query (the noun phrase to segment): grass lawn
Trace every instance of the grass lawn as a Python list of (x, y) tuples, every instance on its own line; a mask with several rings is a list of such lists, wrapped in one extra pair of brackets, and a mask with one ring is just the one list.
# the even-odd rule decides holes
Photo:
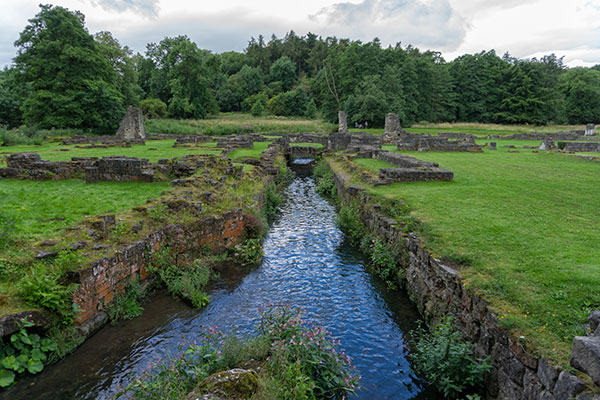
[[(517, 133), (548, 133), (563, 132), (575, 130), (585, 130), (585, 126), (581, 125), (551, 125), (545, 126), (523, 125), (509, 125), (491, 124), (469, 123), (423, 123), (419, 124), (415, 124), (410, 127), (404, 129), (409, 132), (414, 133), (424, 133), (434, 135), (443, 132), (465, 133), (483, 137), (490, 135), (511, 135)], [(372, 134), (379, 135), (383, 134), (384, 128), (366, 129), (357, 129), (351, 128), (351, 132), (365, 131)]]
[(57, 143), (45, 143), (40, 146), (31, 145), (25, 146), (10, 146), (0, 147), (0, 167), (6, 167), (5, 155), (12, 153), (25, 152), (35, 152), (40, 153), (42, 160), (59, 161), (69, 161), (73, 157), (99, 157), (115, 155), (119, 155), (142, 158), (147, 158), (151, 162), (156, 162), (160, 159), (168, 158), (181, 157), (190, 154), (220, 154), (221, 151), (214, 149), (216, 142), (203, 143), (196, 147), (173, 147), (175, 140), (147, 140), (145, 145), (133, 145), (127, 148), (116, 147), (100, 148), (92, 148), (88, 149), (75, 147), (75, 145), (68, 145), (64, 146)]
[(149, 120), (145, 122), (145, 129), (150, 134), (168, 133), (183, 134), (225, 135), (257, 132), (262, 133), (291, 133), (314, 132), (332, 132), (337, 130), (337, 124), (328, 123), (321, 120), (311, 120), (300, 118), (269, 116), (255, 117), (249, 114), (239, 113), (221, 113), (218, 116), (201, 120), (186, 120), (164, 119)]
[(150, 198), (156, 198), (171, 185), (167, 182), (144, 183), (132, 182), (100, 182), (92, 184), (87, 184), (82, 180), (42, 181), (33, 181), (4, 179), (0, 181), (0, 211), (16, 218), (16, 242), (30, 241), (60, 234), (63, 228), (78, 223), (87, 216), (109, 213), (116, 213), (127, 210), (136, 205), (142, 205)]
[(374, 159), (366, 158), (357, 158), (353, 160), (355, 163), (371, 172), (374, 172), (377, 176), (380, 168), (396, 168), (396, 166), (388, 162)]
[(310, 147), (314, 148), (323, 149), (324, 147), (322, 144), (318, 143), (290, 143), (289, 146), (292, 147)]
[(237, 149), (230, 153), (229, 157), (233, 160), (241, 159), (246, 158), (260, 158), (261, 153), (266, 150), (266, 149), (271, 142), (253, 142), (253, 149), (241, 148)]
[[(584, 324), (590, 311), (600, 306), (600, 187), (600, 163), (561, 154), (523, 150), (518, 153), (510, 153), (499, 144), (499, 150), (480, 153), (404, 153), (423, 160), (436, 162), (455, 173), (454, 182), (432, 182), (404, 183), (369, 188), (371, 193), (388, 197), (405, 199), (416, 217), (425, 223), (423, 233), (429, 247), (440, 257), (455, 261), (466, 261), (467, 265), (461, 271), (469, 285), (476, 287), (493, 305), (505, 326), (524, 336), (526, 341), (542, 355), (558, 361), (564, 366), (568, 365), (573, 336), (584, 334)], [(376, 167), (370, 162), (364, 165), (367, 169)], [(359, 166), (366, 162), (358, 159)]]

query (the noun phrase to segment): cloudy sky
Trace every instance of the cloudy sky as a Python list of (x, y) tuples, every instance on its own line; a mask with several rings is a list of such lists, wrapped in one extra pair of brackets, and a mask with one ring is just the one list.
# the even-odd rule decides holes
[[(553, 53), (560, 57), (570, 66), (591, 66), (600, 63), (600, 0), (351, 0), (347, 1), (313, 0), (219, 0), (57, 0), (54, 4), (85, 13), (87, 29), (92, 33), (107, 29), (124, 44), (136, 51), (143, 52), (147, 42), (158, 42), (166, 36), (187, 35), (201, 47), (216, 52), (234, 50), (242, 52), (251, 36), (262, 34), (269, 39), (272, 33), (282, 38), (292, 28), (299, 36), (311, 32), (324, 36), (332, 35), (365, 41), (378, 37), (384, 45), (400, 42), (405, 46), (411, 44), (419, 48), (441, 51), (446, 59), (450, 60), (462, 54), (494, 49), (500, 56), (508, 51), (511, 55), (522, 58), (538, 57)], [(9, 65), (16, 53), (13, 43), (31, 18), (38, 12), (40, 0), (0, 0), (0, 66)]]

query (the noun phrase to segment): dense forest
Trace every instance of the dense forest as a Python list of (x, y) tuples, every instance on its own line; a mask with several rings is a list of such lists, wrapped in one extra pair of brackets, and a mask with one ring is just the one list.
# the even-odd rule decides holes
[(347, 110), (350, 124), (367, 121), (370, 126), (382, 126), (386, 112), (397, 112), (404, 126), (419, 121), (481, 122), (547, 124), (600, 122), (600, 66), (589, 68), (566, 68), (562, 59), (554, 55), (524, 60), (505, 54), (500, 58), (493, 50), (461, 56), (447, 63), (437, 51), (423, 51), (411, 46), (382, 46), (378, 39), (366, 43), (333, 37), (324, 38), (312, 33), (300, 37), (291, 31), (282, 38), (251, 38), (244, 52), (226, 52), (217, 54), (201, 49), (186, 36), (167, 37), (158, 43), (149, 43), (144, 54), (135, 54), (109, 32), (89, 33), (85, 27), (85, 15), (56, 6), (41, 5), (41, 10), (28, 24), (15, 42), (17, 53), (12, 65), (0, 71), (0, 126), (15, 127), (23, 125), (44, 128), (76, 128), (99, 132), (113, 132), (128, 105), (140, 106), (148, 117), (203, 118), (220, 112), (241, 111), (259, 115), (322, 117), (335, 123), (338, 109)]

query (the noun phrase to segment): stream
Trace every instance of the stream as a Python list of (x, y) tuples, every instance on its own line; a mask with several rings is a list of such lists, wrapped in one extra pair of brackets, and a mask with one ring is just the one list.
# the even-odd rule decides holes
[(106, 326), (65, 359), (49, 367), (40, 375), (27, 377), (10, 390), (0, 394), (0, 399), (110, 399), (133, 373), (139, 372), (150, 363), (175, 353), (181, 343), (192, 342), (203, 327), (214, 326), (225, 332), (236, 331), (241, 335), (251, 334), (260, 318), (259, 308), (266, 303), (285, 303), (305, 309), (304, 318), (324, 326), (341, 342), (340, 346), (349, 354), (362, 377), (356, 399), (436, 399), (440, 396), (424, 387), (411, 371), (407, 358), (407, 332), (414, 327), (419, 314), (404, 292), (387, 290), (385, 284), (367, 272), (364, 259), (358, 251), (350, 246), (335, 223), (336, 208), (318, 195), (312, 177), (298, 177), (286, 190), (286, 200), (264, 242), (265, 257), (261, 266), (250, 270), (228, 265), (220, 273), (220, 277), (210, 290), (211, 301), (204, 309), (196, 310), (164, 294), (154, 295), (145, 306), (143, 315), (131, 321), (120, 321), (114, 326)]

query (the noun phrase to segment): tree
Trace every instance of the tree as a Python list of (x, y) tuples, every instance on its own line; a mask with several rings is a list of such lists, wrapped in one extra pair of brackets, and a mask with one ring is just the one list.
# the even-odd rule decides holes
[(593, 69), (579, 67), (567, 70), (564, 74), (560, 76), (559, 83), (561, 90), (565, 97), (565, 105), (566, 113), (569, 123), (576, 124), (596, 123), (600, 122), (600, 71)]
[(6, 67), (0, 71), (0, 126), (4, 125), (10, 128), (18, 127), (22, 122), (22, 116), (21, 107), (25, 101), (28, 95), (28, 86), (19, 81), (19, 72), (13, 68), (8, 68)]
[(295, 64), (286, 56), (283, 56), (273, 63), (270, 68), (270, 74), (269, 74), (271, 82), (281, 82), (281, 86), (283, 91), (287, 91), (292, 88), (296, 81), (297, 77)]
[(21, 73), (22, 81), (30, 86), (32, 92), (22, 106), (24, 123), (45, 128), (80, 128), (113, 134), (124, 112), (123, 97), (115, 86), (116, 73), (93, 38), (87, 31), (84, 25), (84, 16), (79, 12), (72, 12), (59, 6), (41, 5), (41, 10), (28, 24), (14, 45), (18, 47), (18, 54), (15, 59), (15, 66)]
[(108, 59), (116, 73), (116, 80), (114, 83), (116, 87), (120, 92), (124, 99), (124, 104), (129, 105), (138, 106), (143, 95), (143, 91), (138, 82), (138, 74), (133, 57), (133, 52), (126, 46), (122, 47), (117, 39), (113, 37), (111, 33), (107, 31), (95, 33), (94, 37), (105, 58)]
[(165, 38), (158, 45), (153, 43), (148, 44), (146, 54), (153, 64), (154, 68), (151, 73), (150, 86), (150, 96), (160, 99), (168, 105), (169, 115), (176, 118), (204, 118), (209, 114), (218, 112), (218, 106), (214, 91), (211, 85), (218, 72), (219, 64), (218, 58), (206, 51), (198, 49), (196, 45), (186, 36), (180, 36), (173, 38)]
[(141, 101), (140, 105), (144, 116), (148, 119), (161, 118), (165, 118), (167, 115), (167, 105), (159, 99), (148, 98)]

